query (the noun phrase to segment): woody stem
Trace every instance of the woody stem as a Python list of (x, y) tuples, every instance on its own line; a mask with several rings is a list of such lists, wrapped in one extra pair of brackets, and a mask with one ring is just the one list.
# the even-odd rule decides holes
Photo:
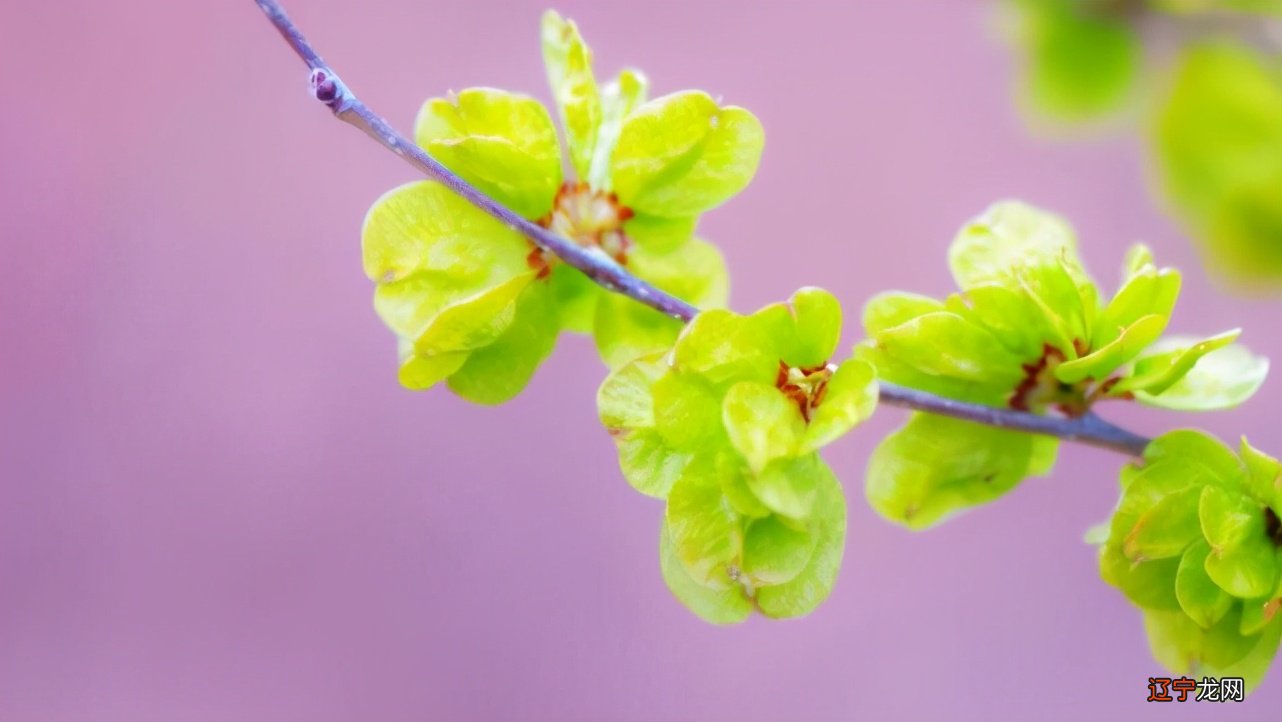
[[(530, 241), (578, 270), (603, 287), (686, 323), (698, 313), (698, 308), (641, 280), (600, 250), (578, 244), (520, 216), (461, 178), (404, 136), (357, 98), (312, 46), (276, 0), (255, 0), (272, 24), (310, 70), (310, 87), (313, 97), (328, 107), (337, 118), (355, 127), (430, 178), (441, 183), (483, 211), (527, 237)], [(889, 405), (944, 415), (1002, 428), (1049, 435), (1134, 456), (1140, 455), (1150, 440), (1089, 414), (1073, 419), (1058, 418), (958, 401), (881, 381), (880, 400)]]

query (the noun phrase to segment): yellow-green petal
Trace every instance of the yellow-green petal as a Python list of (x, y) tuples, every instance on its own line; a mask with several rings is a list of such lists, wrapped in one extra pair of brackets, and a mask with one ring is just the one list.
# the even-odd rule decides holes
[(688, 217), (700, 214), (724, 202), (744, 188), (755, 174), (764, 143), (764, 133), (759, 121), (749, 111), (733, 106), (721, 108), (708, 94), (698, 91), (685, 91), (652, 100), (635, 109), (624, 121), (610, 162), (610, 175), (613, 186), (623, 204), (642, 213), (668, 217)]
[(548, 213), (562, 181), (562, 162), (555, 128), (545, 107), (530, 97), (490, 88), (470, 88), (449, 97), (428, 100), (418, 114), (415, 133), (416, 142), (435, 158), (455, 172), (523, 217), (534, 220)]
[(563, 19), (556, 11), (548, 10), (542, 18), (542, 51), (546, 72), (565, 132), (571, 160), (580, 180), (587, 180), (603, 114), (601, 98), (593, 74), (591, 51), (583, 39), (574, 21)]

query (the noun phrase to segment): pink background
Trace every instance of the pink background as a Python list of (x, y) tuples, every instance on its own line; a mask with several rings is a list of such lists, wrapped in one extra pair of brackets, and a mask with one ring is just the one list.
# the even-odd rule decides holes
[[(830, 600), (808, 619), (718, 628), (702, 624), (669, 597), (656, 568), (659, 505), (623, 482), (592, 402), (603, 370), (585, 339), (567, 337), (521, 398), (501, 409), (471, 407), (443, 391), (414, 395), (395, 384), (393, 340), (374, 315), (359, 260), (358, 227), (371, 200), (414, 174), (307, 98), (302, 67), (249, 2), (2, 2), (0, 12), (0, 460), (0, 717), (8, 720), (615, 719), (1078, 719), (1095, 717), (1277, 719), (1282, 668), (1245, 705), (1146, 705), (1146, 677), (1155, 674), (1136, 611), (1099, 579), (1082, 531), (1112, 508), (1118, 456), (1068, 446), (1053, 477), (1029, 482), (1004, 501), (922, 535), (880, 521), (862, 500), (862, 468), (873, 445), (903, 414), (889, 409), (827, 454), (847, 486), (852, 518), (843, 573)], [(1081, 231), (1088, 263), (1111, 285), (1126, 245), (1142, 238), (1189, 273), (1175, 331), (1210, 332), (1241, 323), (1254, 349), (1282, 358), (1277, 301), (1235, 298), (1206, 280), (1184, 235), (1158, 212), (1144, 189), (1141, 146), (1128, 137), (1069, 146), (1031, 138), (1010, 99), (1011, 57), (988, 38), (983, 4), (936, 1), (758, 6), (739, 2), (561, 3), (582, 24), (603, 72), (636, 63), (661, 93), (695, 85), (757, 112), (769, 133), (756, 183), (701, 227), (729, 256), (737, 308), (748, 310), (810, 283), (833, 289), (855, 317), (864, 298), (891, 286), (942, 295), (950, 288), (943, 251), (957, 226), (995, 199), (1016, 195), (1068, 214)], [(406, 129), (424, 97), (481, 83), (547, 95), (536, 42), (542, 2), (294, 1), (294, 15), (362, 97)], [(1128, 408), (1105, 411), (1148, 433), (1193, 423), (1282, 452), (1282, 383), (1275, 379), (1239, 411), (1193, 417)]]

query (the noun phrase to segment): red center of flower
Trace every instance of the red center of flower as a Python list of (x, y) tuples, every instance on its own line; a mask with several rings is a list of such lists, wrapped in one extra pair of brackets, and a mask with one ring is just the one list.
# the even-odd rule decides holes
[(805, 421), (809, 423), (813, 410), (819, 407), (826, 393), (828, 382), (835, 370), (830, 364), (824, 364), (807, 368), (791, 367), (781, 360), (776, 379), (776, 387), (788, 398), (797, 404)]
[[(1061, 383), (1055, 376), (1055, 369), (1066, 360), (1065, 352), (1049, 343), (1044, 343), (1042, 356), (1031, 363), (1022, 365), (1024, 376), (1013, 392), (1009, 400), (1009, 406), (1016, 410), (1038, 412), (1048, 407), (1053, 407), (1067, 417), (1076, 418), (1088, 412), (1092, 404), (1104, 396), (1121, 378), (1116, 376), (1098, 383), (1092, 378), (1073, 384)], [(1074, 340), (1074, 349), (1079, 358), (1091, 352), (1089, 345), (1079, 340)], [(1130, 398), (1130, 394), (1123, 394), (1116, 398)]]
[[(632, 210), (620, 204), (616, 195), (595, 190), (586, 183), (566, 181), (558, 191), (551, 211), (537, 221), (539, 225), (576, 242), (583, 247), (599, 249), (618, 263), (625, 265), (631, 242), (623, 232), (623, 223), (633, 216)], [(550, 274), (554, 258), (535, 245), (527, 258), (530, 267), (537, 270), (539, 279)]]

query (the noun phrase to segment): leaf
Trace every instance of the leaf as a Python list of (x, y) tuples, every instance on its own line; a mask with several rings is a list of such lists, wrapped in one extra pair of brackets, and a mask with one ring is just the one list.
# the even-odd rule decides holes
[(546, 282), (551, 287), (556, 298), (555, 308), (562, 328), (573, 333), (592, 333), (595, 321), (595, 313), (602, 296), (616, 295), (605, 291), (583, 273), (567, 264), (558, 263), (554, 265)]
[(799, 448), (802, 453), (815, 451), (839, 438), (860, 423), (872, 416), (878, 402), (878, 389), (875, 372), (870, 365), (855, 359), (848, 359), (841, 364), (829, 379), (821, 401), (812, 411), (810, 419)]
[(602, 122), (598, 131), (587, 179), (592, 187), (610, 191), (610, 162), (623, 122), (632, 111), (646, 100), (648, 83), (644, 75), (636, 69), (626, 69), (601, 89)]
[(416, 121), (415, 140), (430, 155), (459, 175), (525, 218), (538, 219), (549, 212), (562, 181), (562, 162), (555, 129), (545, 107), (530, 97), (488, 88), (470, 88), (450, 97), (429, 99), (423, 106)]
[(1180, 561), (1178, 557), (1142, 562), (1133, 562), (1122, 553), (1120, 544), (1111, 542), (1101, 547), (1100, 558), (1100, 575), (1105, 582), (1117, 588), (1133, 603), (1145, 610), (1181, 610), (1175, 591), (1175, 581)]
[(1196, 411), (1219, 410), (1232, 408), (1248, 400), (1261, 386), (1268, 374), (1269, 364), (1267, 359), (1255, 355), (1241, 345), (1230, 345), (1205, 353), (1185, 375), (1160, 393), (1156, 394), (1141, 390), (1135, 390), (1136, 399), (1146, 405), (1175, 410)]
[(1020, 360), (1003, 349), (988, 331), (953, 313), (944, 311), (922, 315), (878, 334), (874, 342), (884, 353), (924, 374), (998, 387), (1007, 392), (1015, 387), (1022, 377)]
[(1204, 542), (1199, 540), (1185, 551), (1181, 559), (1175, 578), (1175, 593), (1180, 606), (1189, 617), (1204, 629), (1210, 627), (1223, 618), (1233, 605), (1233, 598), (1212, 581), (1205, 571), (1204, 565), (1211, 548)]
[(640, 493), (657, 498), (666, 498), (675, 484), (695, 458), (693, 454), (673, 450), (654, 428), (643, 427), (621, 432), (615, 438), (618, 450), (620, 469), (628, 483)]
[(842, 321), (842, 312), (840, 304), (832, 294), (820, 288), (806, 287), (795, 292), (789, 300), (789, 305), (795, 325), (795, 341), (787, 345), (782, 360), (792, 367), (807, 368), (827, 363), (836, 348), (841, 333)]
[(803, 520), (809, 518), (814, 507), (819, 487), (829, 470), (816, 453), (802, 456), (777, 459), (764, 467), (761, 472), (748, 475), (747, 484), (755, 496), (774, 513), (796, 520)]
[[(517, 302), (533, 278), (532, 272), (515, 277), (467, 298), (461, 299), (441, 309), (419, 332), (415, 340), (416, 349), (421, 353), (440, 353), (477, 350), (492, 344), (507, 331), (516, 318)], [(390, 297), (387, 293), (402, 286), (389, 284), (380, 286), (376, 298), (376, 309), (387, 309)], [(545, 323), (555, 336), (555, 312), (548, 304), (541, 304), (538, 312), (547, 317), (536, 320)], [(418, 296), (421, 292), (416, 289), (412, 296)], [(550, 351), (550, 344), (543, 353)]]
[(564, 19), (554, 11), (548, 9), (542, 17), (542, 52), (548, 79), (565, 131), (571, 159), (580, 179), (587, 179), (603, 116), (602, 101), (592, 72), (592, 54), (573, 21)]
[(1159, 499), (1140, 514), (1123, 540), (1123, 551), (1131, 560), (1142, 561), (1179, 556), (1192, 542), (1200, 540), (1201, 531), (1198, 519), (1198, 505), (1201, 489), (1193, 486), (1166, 495)]
[(1097, 349), (1109, 345), (1129, 328), (1144, 318), (1155, 316), (1161, 318), (1163, 329), (1173, 310), (1181, 287), (1181, 275), (1174, 269), (1158, 270), (1150, 266), (1146, 266), (1131, 275), (1102, 312), (1097, 322), (1091, 345)]
[(1060, 364), (1055, 370), (1055, 377), (1061, 382), (1073, 384), (1089, 379), (1101, 380), (1106, 378), (1115, 370), (1131, 360), (1159, 337), (1167, 325), (1167, 318), (1156, 315), (1149, 315), (1143, 317), (1124, 329), (1108, 344), (1080, 358)]
[(732, 444), (748, 463), (754, 473), (760, 473), (770, 461), (796, 455), (806, 431), (806, 424), (796, 403), (787, 398), (776, 387), (746, 380), (731, 386), (725, 395), (722, 407), (722, 421)]
[(1276, 549), (1266, 533), (1264, 511), (1257, 503), (1242, 494), (1219, 487), (1209, 486), (1202, 491), (1199, 507), (1199, 515), (1202, 532), (1211, 550), (1205, 564), (1206, 573), (1223, 589), (1234, 596), (1244, 598), (1260, 597), (1272, 592), (1277, 581), (1278, 566)]
[(758, 607), (765, 616), (776, 618), (788, 618), (802, 616), (810, 613), (829, 596), (840, 568), (843, 555), (846, 531), (846, 505), (841, 486), (829, 468), (815, 457), (818, 463), (815, 476), (816, 502), (807, 527), (816, 538), (814, 550), (805, 568), (788, 582), (758, 589), (756, 598)]
[(1243, 636), (1237, 632), (1240, 611), (1234, 609), (1210, 629), (1203, 629), (1193, 620), (1181, 612), (1145, 612), (1144, 621), (1153, 656), (1175, 674), (1212, 674), (1241, 660), (1249, 654), (1258, 639)]
[(1010, 490), (1029, 474), (1034, 458), (1032, 436), (947, 417), (917, 413), (911, 416), (908, 423), (882, 441), (873, 453), (868, 466), (866, 491), (870, 504), (883, 517), (914, 529), (924, 529), (970, 507), (996, 499)]
[(760, 325), (747, 318), (726, 310), (713, 309), (700, 312), (682, 331), (673, 348), (673, 365), (685, 372), (701, 375), (713, 384), (750, 380), (772, 383), (777, 373), (779, 358), (772, 341)]
[(744, 571), (755, 585), (776, 585), (788, 582), (797, 577), (805, 568), (816, 546), (816, 536), (803, 528), (797, 528), (786, 523), (779, 516), (770, 516), (750, 522), (744, 541)]
[(1247, 471), (1243, 486), (1244, 490), (1256, 501), (1263, 505), (1271, 506), (1275, 512), (1282, 507), (1282, 466), (1277, 459), (1256, 449), (1243, 437), (1240, 443), (1239, 452)]
[(1111, 389), (1111, 393), (1118, 395), (1137, 390), (1141, 390), (1153, 395), (1159, 395), (1190, 372), (1201, 358), (1212, 351), (1222, 348), (1234, 342), (1240, 334), (1239, 328), (1200, 340), (1179, 336), (1162, 339), (1144, 351), (1136, 360), (1132, 371)]
[(1238, 278), (1276, 280), (1282, 276), (1282, 207), (1278, 189), (1282, 187), (1282, 123), (1282, 76), (1274, 60), (1241, 43), (1203, 42), (1186, 48), (1179, 60), (1167, 95), (1161, 102), (1152, 127), (1152, 143), (1163, 190), (1202, 245), (1211, 263)]
[[(1144, 451), (1144, 459), (1151, 464), (1162, 462), (1171, 462), (1173, 466), (1181, 468), (1180, 475), (1189, 483), (1212, 483), (1220, 485), (1235, 484), (1245, 471), (1243, 464), (1228, 446), (1204, 432), (1196, 430), (1175, 430), (1162, 435), (1153, 440)], [(1189, 469), (1200, 469), (1204, 474), (1195, 476)]]
[(957, 284), (963, 290), (992, 284), (1007, 286), (1018, 276), (1020, 268), (1055, 265), (1063, 260), (1076, 280), (1085, 280), (1085, 274), (1077, 257), (1077, 241), (1072, 229), (1063, 218), (1018, 201), (1004, 201), (992, 205), (980, 216), (969, 223), (958, 233), (949, 250), (949, 264)]
[(530, 272), (526, 259), (530, 245), (520, 234), (479, 210), (443, 185), (430, 181), (421, 181), (400, 186), (386, 193), (374, 202), (364, 219), (361, 240), (364, 270), (369, 279), (380, 284), (389, 284), (417, 277), (428, 282), (444, 297), (430, 306), (437, 308), (447, 305), (450, 298), (460, 298)]
[(997, 285), (973, 287), (961, 294), (952, 294), (945, 302), (946, 309), (985, 329), (1010, 353), (1022, 359), (1036, 359), (1043, 354), (1046, 341), (1057, 333), (1041, 310), (1021, 288), (1017, 290)]
[(662, 251), (677, 248), (691, 239), (697, 226), (697, 217), (667, 218), (660, 216), (637, 214), (623, 222), (623, 229), (628, 238), (636, 243), (636, 253), (643, 249)]
[(467, 359), (468, 353), (464, 352), (422, 356), (415, 353), (413, 342), (406, 339), (399, 339), (398, 350), (400, 360), (398, 379), (404, 387), (413, 390), (426, 390), (455, 372)]
[(744, 621), (753, 612), (753, 604), (739, 589), (727, 583), (715, 588), (699, 584), (691, 578), (674, 552), (666, 520), (660, 533), (660, 549), (661, 571), (666, 584), (679, 601), (701, 618), (713, 624), (735, 624)]
[(558, 332), (557, 319), (547, 287), (534, 287), (527, 290), (515, 305), (515, 316), (507, 329), (492, 342), (472, 352), (460, 368), (450, 376), (448, 382), (451, 390), (472, 402), (483, 404), (499, 404), (511, 399), (523, 390), (538, 367), (554, 348)]
[(741, 566), (743, 543), (743, 521), (723, 497), (718, 480), (707, 464), (696, 464), (687, 467), (669, 493), (665, 517), (673, 552), (693, 581), (706, 586), (731, 587), (725, 576), (727, 568)]
[(1075, 121), (1096, 117), (1117, 109), (1126, 99), (1140, 68), (1141, 49), (1139, 39), (1123, 18), (1092, 11), (1089, 5), (1065, 0), (1025, 0), (1015, 3), (1021, 12), (1019, 39), (1028, 58), (1023, 85), (1023, 93), (1028, 103), (1039, 112), (1058, 118)]
[(624, 121), (611, 159), (610, 174), (614, 189), (623, 204), (642, 213), (668, 217), (688, 217), (697, 215), (719, 205), (743, 189), (755, 174), (764, 143), (764, 133), (758, 120), (746, 110), (736, 107), (719, 108), (711, 97), (699, 91), (685, 91), (652, 100), (635, 109)]
[(680, 332), (682, 325), (680, 321), (663, 315), (629, 298), (614, 293), (604, 293), (599, 295), (597, 308), (594, 313), (593, 336), (598, 353), (607, 366), (614, 368), (640, 356), (670, 348)]
[(895, 291), (879, 293), (869, 300), (864, 307), (862, 321), (865, 334), (873, 338), (882, 332), (924, 315), (945, 310), (943, 304), (935, 299), (917, 294)]
[(656, 428), (665, 440), (673, 449), (681, 451), (698, 451), (723, 439), (721, 397), (705, 380), (696, 374), (682, 373), (670, 371), (655, 381), (652, 387)]

